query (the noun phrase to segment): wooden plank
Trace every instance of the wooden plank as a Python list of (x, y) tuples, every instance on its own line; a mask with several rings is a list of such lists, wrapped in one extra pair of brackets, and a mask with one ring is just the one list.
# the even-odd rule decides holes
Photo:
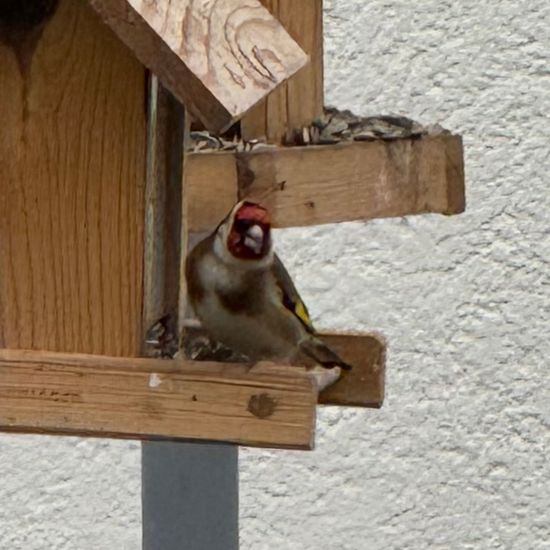
[(143, 63), (158, 75), (161, 80), (209, 130), (216, 132), (226, 128), (266, 95), (307, 63), (308, 58), (275, 18), (256, 0), (225, 0), (221, 2), (214, 0), (182, 0), (175, 2), (168, 0), (89, 0), (105, 21), (132, 50)]
[(241, 122), (241, 135), (246, 140), (264, 138), (273, 143), (281, 143), (291, 136), (294, 130), (298, 130), (305, 126), (310, 126), (315, 119), (322, 115), (324, 103), (323, 60), (323, 9), (322, 0), (261, 0), (263, 5), (278, 19), (291, 36), (310, 57), (310, 63), (244, 116)]
[[(34, 11), (22, 9), (22, 20), (13, 27), (2, 25), (0, 45), (1, 118), (0, 147), (0, 339), (0, 346), (127, 355), (139, 353), (142, 339), (143, 205), (145, 170), (145, 69), (84, 2), (60, 0), (54, 13), (36, 27), (36, 20), (24, 21)], [(36, 9), (39, 5), (55, 6), (56, 2), (32, 3)]]
[(350, 406), (380, 408), (383, 403), (385, 395), (385, 374), (386, 346), (385, 339), (379, 334), (334, 334), (322, 334), (323, 340), (342, 356), (353, 367), (351, 371), (343, 372), (341, 378), (333, 385), (319, 395), (319, 403), (325, 405)]
[(324, 101), (323, 41), (323, 0), (309, 0), (299, 3), (294, 0), (279, 0), (279, 14), (281, 22), (291, 35), (310, 57), (310, 63), (301, 71), (287, 82), (287, 128), (292, 131), (309, 125), (323, 113)]
[(420, 138), (389, 141), (351, 142), (334, 145), (264, 149), (240, 153), (225, 152), (197, 153), (189, 155), (187, 174), (189, 200), (193, 207), (190, 211), (189, 226), (196, 231), (212, 230), (233, 205), (235, 195), (257, 199), (270, 208), (275, 227), (287, 227), (401, 216), (426, 213), (457, 214), (463, 212), (465, 206), (462, 137), (453, 135), (440, 135)]
[(193, 231), (199, 232), (212, 229), (226, 216), (231, 206), (238, 201), (238, 188), (237, 183), (238, 179), (236, 159), (232, 153), (223, 153), (219, 154), (207, 154), (208, 159), (199, 159), (199, 155), (191, 154), (187, 155), (185, 178), (186, 191), (188, 198), (188, 227)]
[(163, 438), (184, 438), (225, 441), (245, 445), (308, 449), (312, 448), (315, 423), (316, 393), (311, 379), (299, 369), (280, 367), (249, 372), (247, 366), (144, 358), (130, 358), (20, 350), (0, 350), (0, 431), (32, 432), (140, 439)]

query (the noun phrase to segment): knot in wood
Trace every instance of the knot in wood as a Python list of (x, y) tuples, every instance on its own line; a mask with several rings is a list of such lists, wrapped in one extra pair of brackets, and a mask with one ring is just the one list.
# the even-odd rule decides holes
[(261, 419), (267, 418), (273, 414), (276, 408), (276, 400), (272, 397), (266, 393), (263, 393), (258, 395), (254, 395), (250, 397), (248, 405), (248, 411), (255, 416)]

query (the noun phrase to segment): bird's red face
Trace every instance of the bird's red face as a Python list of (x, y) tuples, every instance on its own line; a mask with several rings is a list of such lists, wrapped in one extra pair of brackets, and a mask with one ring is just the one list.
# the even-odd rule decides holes
[(243, 201), (234, 214), (233, 221), (227, 240), (227, 246), (232, 255), (240, 259), (251, 260), (260, 259), (267, 255), (271, 248), (271, 224), (269, 212), (259, 204)]

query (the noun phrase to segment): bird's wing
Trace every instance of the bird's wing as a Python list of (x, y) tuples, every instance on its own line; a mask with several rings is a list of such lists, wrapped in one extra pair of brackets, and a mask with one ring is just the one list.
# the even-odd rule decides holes
[(311, 321), (307, 308), (303, 302), (291, 278), (279, 257), (275, 253), (272, 270), (275, 280), (282, 294), (282, 303), (292, 314), (296, 316), (305, 327), (307, 331), (313, 334), (316, 332)]

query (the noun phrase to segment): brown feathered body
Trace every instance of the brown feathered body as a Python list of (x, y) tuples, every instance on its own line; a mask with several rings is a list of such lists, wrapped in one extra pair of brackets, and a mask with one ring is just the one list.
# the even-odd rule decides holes
[(327, 367), (339, 366), (345, 368), (350, 367), (342, 360), (316, 336), (307, 311), (285, 267), (272, 250), (269, 222), (262, 218), (264, 223), (254, 219), (262, 215), (246, 209), (244, 214), (240, 202), (214, 232), (195, 247), (188, 256), (186, 266), (186, 276), (190, 303), (200, 321), (211, 337), (253, 361), (266, 360), (289, 363), (296, 362), (302, 354)]
[(191, 305), (204, 326), (212, 337), (232, 349), (247, 356), (252, 360), (269, 359), (289, 360), (293, 358), (297, 350), (297, 343), (301, 338), (302, 332), (301, 322), (290, 313), (281, 315), (278, 306), (280, 298), (275, 292), (277, 288), (270, 264), (254, 268), (248, 265), (242, 266), (229, 265), (215, 254), (213, 248), (214, 234), (197, 245), (187, 265), (187, 279)]

